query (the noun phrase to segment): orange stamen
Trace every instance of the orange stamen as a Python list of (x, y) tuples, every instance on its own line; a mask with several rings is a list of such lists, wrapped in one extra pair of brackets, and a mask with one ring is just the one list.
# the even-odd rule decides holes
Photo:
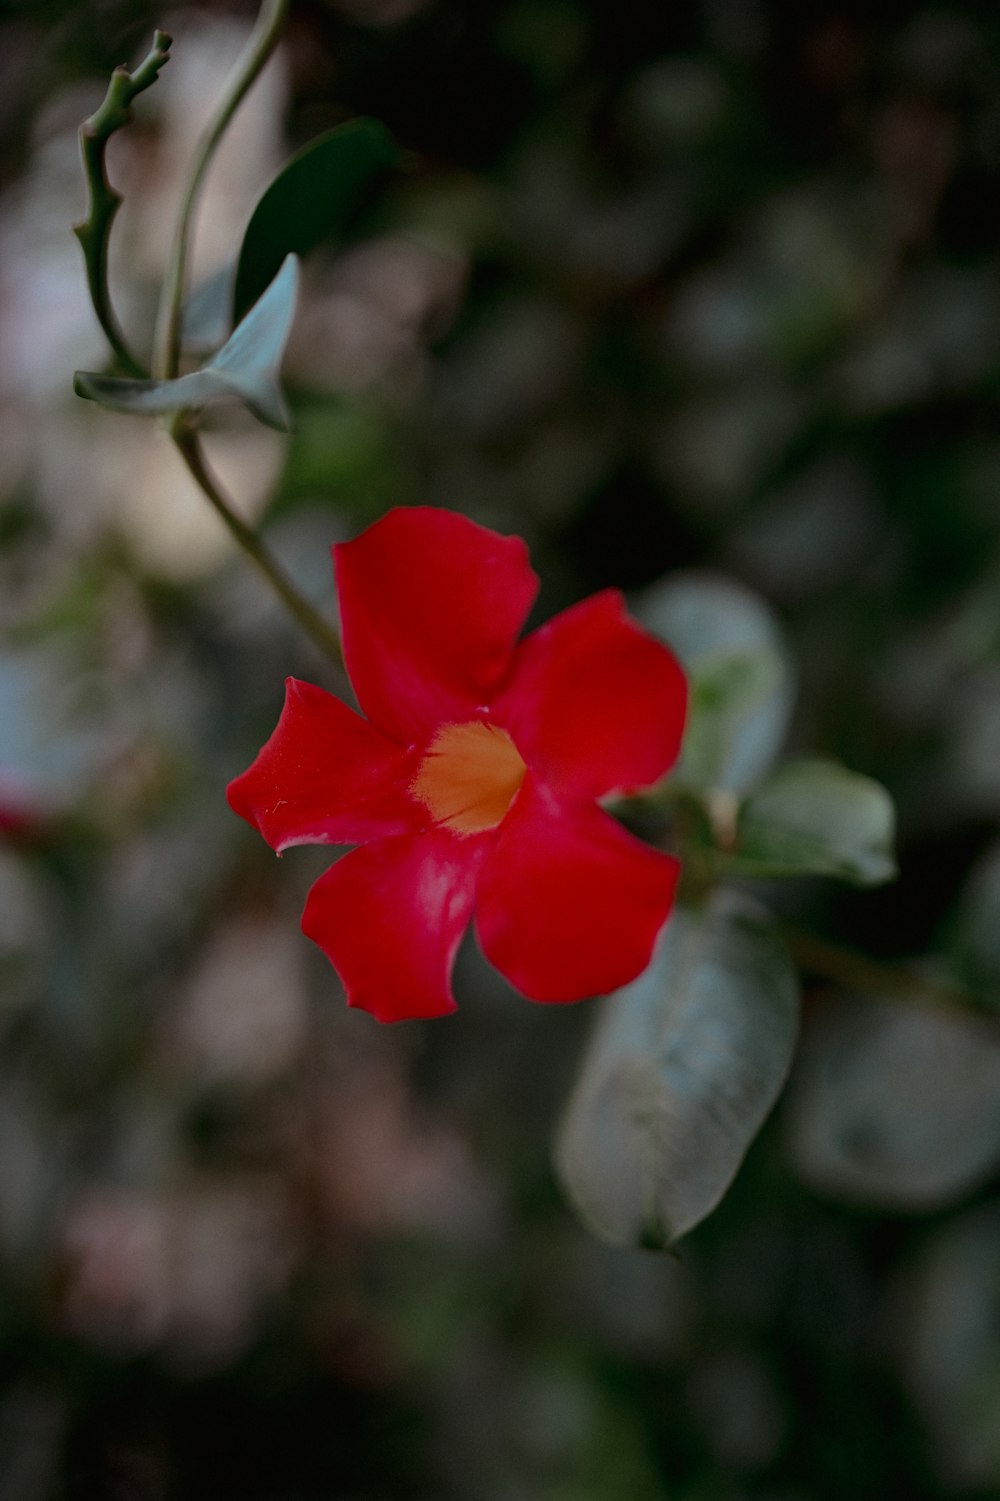
[(524, 778), (526, 767), (510, 736), (501, 728), (481, 721), (445, 724), (431, 741), (410, 789), (412, 796), (427, 807), (436, 823), (462, 835), (482, 832), (496, 827), (504, 817)]

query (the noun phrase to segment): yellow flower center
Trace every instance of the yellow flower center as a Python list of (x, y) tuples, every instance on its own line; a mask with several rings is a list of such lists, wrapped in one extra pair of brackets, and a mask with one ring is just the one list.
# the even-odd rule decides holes
[(495, 828), (504, 817), (524, 778), (526, 767), (511, 738), (503, 729), (481, 721), (445, 724), (431, 741), (410, 789), (414, 798), (426, 806), (437, 824), (463, 836)]

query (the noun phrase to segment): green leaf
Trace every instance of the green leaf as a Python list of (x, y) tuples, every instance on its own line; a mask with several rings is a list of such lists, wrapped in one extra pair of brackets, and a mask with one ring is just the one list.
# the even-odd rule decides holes
[(288, 418), (279, 382), (280, 366), (294, 314), (298, 283), (297, 258), (288, 255), (277, 276), (222, 349), (202, 369), (170, 381), (125, 380), (87, 372), (77, 372), (73, 385), (79, 395), (115, 410), (140, 415), (154, 415), (201, 408), (220, 398), (238, 398), (265, 424), (283, 430), (288, 428)]
[(718, 1204), (779, 1093), (789, 1067), (797, 1030), (798, 997), (795, 971), (769, 914), (743, 895), (719, 891), (704, 914), (679, 908), (670, 920), (657, 954), (644, 976), (608, 1000), (562, 1124), (556, 1148), (557, 1169), (568, 1195), (597, 1234), (620, 1244), (668, 1246), (685, 1234)]
[(749, 797), (740, 812), (735, 853), (728, 868), (735, 873), (762, 876), (828, 875), (860, 885), (873, 885), (892, 879), (896, 873), (893, 851), (895, 816), (891, 797), (881, 784), (830, 761), (813, 759), (786, 763)]
[(810, 1186), (839, 1198), (923, 1212), (953, 1204), (1000, 1168), (1000, 1028), (995, 1021), (956, 1009), (927, 1006), (909, 998), (839, 995), (809, 1029), (789, 1099), (787, 1118), (793, 1155), (799, 1173)]
[(994, 1009), (1000, 1009), (1000, 874), (1000, 845), (994, 844), (973, 869), (956, 902), (945, 936), (945, 951), (958, 977), (974, 993), (975, 999)]
[(358, 119), (337, 127), (312, 142), (290, 160), (265, 191), (251, 216), (239, 254), (233, 297), (234, 322), (238, 321), (270, 282), (289, 252), (303, 257), (325, 239), (342, 234), (389, 172), (402, 161), (402, 154), (387, 130), (376, 120)]
[(954, 1495), (997, 1496), (1000, 1492), (1000, 1433), (996, 1419), (1000, 1406), (1000, 1278), (997, 1274), (997, 1248), (1000, 1243), (1000, 1205), (994, 1196), (961, 1214), (946, 1216), (905, 1253), (905, 1298), (893, 1301), (892, 1340), (897, 1360)]
[(793, 677), (779, 625), (758, 596), (723, 576), (693, 572), (675, 575), (648, 592), (638, 603), (637, 613), (651, 631), (672, 647), (688, 674), (691, 686), (691, 706), (680, 762), (672, 777), (674, 783), (700, 791), (723, 789), (740, 794), (753, 786), (772, 764), (784, 741), (792, 709)]

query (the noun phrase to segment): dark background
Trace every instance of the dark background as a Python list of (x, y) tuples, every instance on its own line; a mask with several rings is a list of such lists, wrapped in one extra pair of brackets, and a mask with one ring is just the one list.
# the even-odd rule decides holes
[(111, 66), (141, 57), (157, 24), (174, 33), (174, 58), (111, 156), (127, 201), (116, 246), (117, 298), (138, 343), (149, 334), (176, 175), (170, 136), (219, 83), (249, 8), (207, 4), (168, 16), (144, 3), (7, 3), (0, 16), (0, 789), (6, 796), (0, 879), (0, 1501), (247, 1497), (247, 1501), (824, 1501), (1000, 1495), (1000, 1060), (991, 1012), (1000, 998), (996, 842), (1000, 806), (1000, 19), (990, 6), (703, 3), (380, 0), (293, 4), (283, 73), (261, 95), (251, 142), (210, 193), (216, 258), (235, 251), (254, 192), (289, 151), (345, 117), (376, 114), (412, 156), (350, 245), (311, 262), (287, 371), (296, 424), (287, 447), (231, 417), (215, 419), (234, 479), (256, 490), (268, 538), (323, 607), (332, 604), (326, 547), (398, 503), (440, 503), (527, 538), (544, 581), (540, 617), (607, 583), (641, 592), (677, 568), (718, 569), (758, 591), (781, 619), (800, 677), (792, 749), (835, 757), (887, 783), (899, 805), (901, 878), (877, 893), (812, 884), (774, 899), (798, 929), (966, 990), (935, 1045), (911, 1036), (905, 992), (878, 1054), (855, 1047), (848, 998), (806, 970), (804, 1052), (835, 1072), (833, 1115), (859, 1089), (884, 1112), (861, 1172), (825, 1170), (808, 1078), (796, 1076), (721, 1207), (670, 1257), (603, 1247), (578, 1226), (551, 1173), (551, 1135), (583, 1044), (589, 1008), (532, 1008), (463, 951), (454, 1019), (387, 1030), (344, 1010), (335, 976), (296, 931), (303, 893), (325, 862), (299, 850), (279, 864), (226, 809), (223, 791), (271, 729), (288, 672), (323, 682), (324, 668), (205, 519), (189, 520), (174, 459), (151, 428), (73, 402), (71, 368), (102, 360), (69, 227), (82, 211), (73, 129), (99, 101)]

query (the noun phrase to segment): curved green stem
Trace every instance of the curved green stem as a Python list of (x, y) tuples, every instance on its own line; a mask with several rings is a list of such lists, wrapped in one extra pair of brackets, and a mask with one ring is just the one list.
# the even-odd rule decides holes
[(110, 185), (106, 165), (106, 147), (111, 136), (132, 121), (132, 101), (153, 83), (169, 58), (171, 39), (168, 34), (157, 30), (150, 53), (131, 74), (123, 65), (115, 69), (100, 108), (79, 127), (79, 139), (88, 197), (86, 216), (73, 227), (84, 253), (89, 292), (98, 321), (121, 368), (130, 376), (143, 380), (148, 373), (129, 347), (111, 301), (108, 279), (108, 247), (112, 225), (121, 203), (121, 195)]
[(940, 1007), (969, 1009), (975, 1002), (962, 987), (933, 981), (907, 967), (876, 960), (802, 930), (785, 929), (785, 938), (794, 957), (802, 970), (847, 989), (894, 995)]
[(334, 629), (299, 592), (295, 585), (254, 530), (236, 511), (207, 464), (199, 438), (193, 429), (179, 420), (170, 427), (170, 433), (191, 474), (241, 549), (253, 561), (292, 614), (322, 652), (339, 666), (343, 668), (343, 655), (338, 635)]
[(255, 26), (223, 89), (219, 102), (198, 143), (172, 241), (159, 309), (154, 349), (153, 372), (157, 379), (173, 379), (179, 373), (181, 322), (191, 230), (200, 192), (215, 152), (232, 117), (275, 49), (281, 34), (289, 7), (289, 0), (264, 0)]

